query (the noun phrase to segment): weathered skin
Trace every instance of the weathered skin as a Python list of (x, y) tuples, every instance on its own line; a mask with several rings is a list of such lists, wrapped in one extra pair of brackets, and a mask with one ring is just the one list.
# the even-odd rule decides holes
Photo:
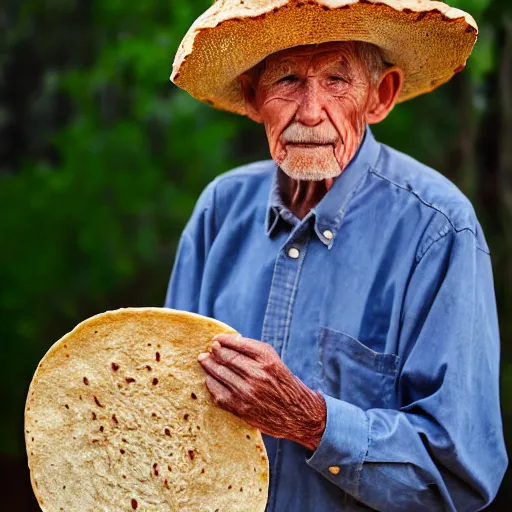
[[(360, 60), (353, 44), (337, 42), (291, 48), (269, 56), (264, 64), (240, 76), (248, 116), (265, 127), (272, 157), (279, 165), (279, 177), (284, 202), (300, 220), (319, 202), (332, 185), (335, 177), (341, 174), (356, 152), (363, 137), (366, 124), (374, 124), (383, 120), (394, 106), (403, 84), (403, 73), (393, 66), (383, 72), (379, 80), (373, 80), (364, 62)], [(206, 384), (215, 402), (266, 434), (295, 441), (311, 450), (315, 450), (325, 429), (326, 407), (322, 396), (309, 388), (290, 372), (273, 349), (266, 343), (233, 335), (221, 335), (213, 345), (212, 353), (200, 354), (198, 359), (207, 373)]]
[[(352, 43), (335, 42), (312, 46), (295, 47), (269, 56), (262, 68), (240, 76), (244, 94), (248, 116), (255, 121), (264, 124), (272, 157), (284, 172), (280, 174), (288, 205), (301, 219), (317, 204), (354, 155), (361, 141), (366, 123), (375, 124), (384, 119), (392, 108), (401, 89), (404, 75), (396, 68), (389, 68), (382, 76), (380, 82), (374, 83), (364, 62), (360, 61)], [(289, 142), (290, 138), (294, 142), (324, 142), (330, 145), (312, 145), (306, 148)]]
[(313, 450), (318, 442), (325, 427), (325, 404), (322, 397), (308, 388), (283, 364), (275, 350), (268, 344), (235, 335), (219, 335), (213, 343), (212, 354), (201, 354), (199, 359), (208, 375), (206, 383), (215, 401), (218, 405), (242, 418), (251, 425), (272, 436), (291, 439)]

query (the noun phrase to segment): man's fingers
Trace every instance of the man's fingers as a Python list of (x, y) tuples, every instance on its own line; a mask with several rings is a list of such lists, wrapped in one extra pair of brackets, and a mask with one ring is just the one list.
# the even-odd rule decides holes
[(217, 362), (231, 369), (243, 377), (251, 373), (251, 368), (254, 364), (254, 360), (248, 356), (237, 351), (223, 346), (217, 341), (214, 341), (212, 345), (212, 355)]
[(210, 392), (215, 403), (221, 404), (229, 402), (231, 398), (231, 391), (227, 388), (220, 382), (213, 377), (208, 374), (206, 378), (206, 383), (207, 387)]
[(237, 351), (254, 359), (261, 357), (262, 353), (266, 348), (264, 343), (234, 334), (219, 334), (212, 339), (219, 342), (223, 346)]
[(200, 354), (198, 358), (199, 361), (206, 373), (210, 375), (232, 390), (236, 390), (237, 391), (242, 390), (246, 387), (246, 383), (244, 381), (239, 375), (229, 368), (217, 362), (212, 355), (208, 354), (207, 356)]
[(220, 382), (213, 377), (207, 374), (206, 381), (206, 385), (210, 393), (215, 404), (227, 411), (237, 415), (236, 407), (236, 403), (232, 392)]

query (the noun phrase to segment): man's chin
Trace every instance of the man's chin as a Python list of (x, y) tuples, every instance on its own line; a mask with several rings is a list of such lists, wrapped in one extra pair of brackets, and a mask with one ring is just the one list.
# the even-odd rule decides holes
[(319, 181), (331, 178), (335, 178), (340, 175), (341, 169), (333, 154), (332, 146), (320, 147), (316, 149), (309, 149), (297, 148), (287, 151), (286, 157), (280, 162), (278, 162), (279, 167), (291, 178), (295, 180), (314, 181)]

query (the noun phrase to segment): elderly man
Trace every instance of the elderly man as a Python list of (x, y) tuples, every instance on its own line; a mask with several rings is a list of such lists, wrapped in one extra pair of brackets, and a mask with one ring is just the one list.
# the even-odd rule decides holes
[(214, 402), (263, 431), (270, 462), (270, 491), (267, 511), (391, 511), (480, 510), (494, 498), (507, 465), (499, 406), (499, 338), (489, 250), (472, 206), (459, 190), (439, 173), (376, 141), (368, 127), (383, 120), (396, 103), (432, 89), (462, 69), (476, 36), (473, 20), (466, 14), (428, 0), (376, 4), (343, 0), (327, 3), (216, 2), (190, 29), (176, 57), (173, 80), (200, 99), (221, 108), (244, 114), (265, 127), (272, 160), (254, 163), (219, 176), (205, 188), (182, 235), (167, 295), (166, 306), (212, 316), (235, 327), (244, 337), (218, 335), (210, 353), (198, 355)]

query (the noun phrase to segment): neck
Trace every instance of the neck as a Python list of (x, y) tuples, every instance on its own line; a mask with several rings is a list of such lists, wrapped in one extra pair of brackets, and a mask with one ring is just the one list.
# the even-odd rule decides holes
[(332, 186), (334, 182), (334, 178), (330, 178), (318, 181), (310, 181), (296, 180), (291, 178), (287, 175), (279, 168), (278, 173), (279, 184), (282, 195), (282, 200), (292, 213), (302, 220), (309, 212), (313, 208), (317, 205)]
[[(283, 202), (296, 217), (302, 220), (309, 212), (313, 208), (318, 204), (334, 184), (335, 178), (329, 178), (316, 181), (297, 180), (290, 177), (278, 166), (278, 178)], [(350, 162), (356, 153), (363, 139), (364, 133), (354, 146), (351, 152)]]

